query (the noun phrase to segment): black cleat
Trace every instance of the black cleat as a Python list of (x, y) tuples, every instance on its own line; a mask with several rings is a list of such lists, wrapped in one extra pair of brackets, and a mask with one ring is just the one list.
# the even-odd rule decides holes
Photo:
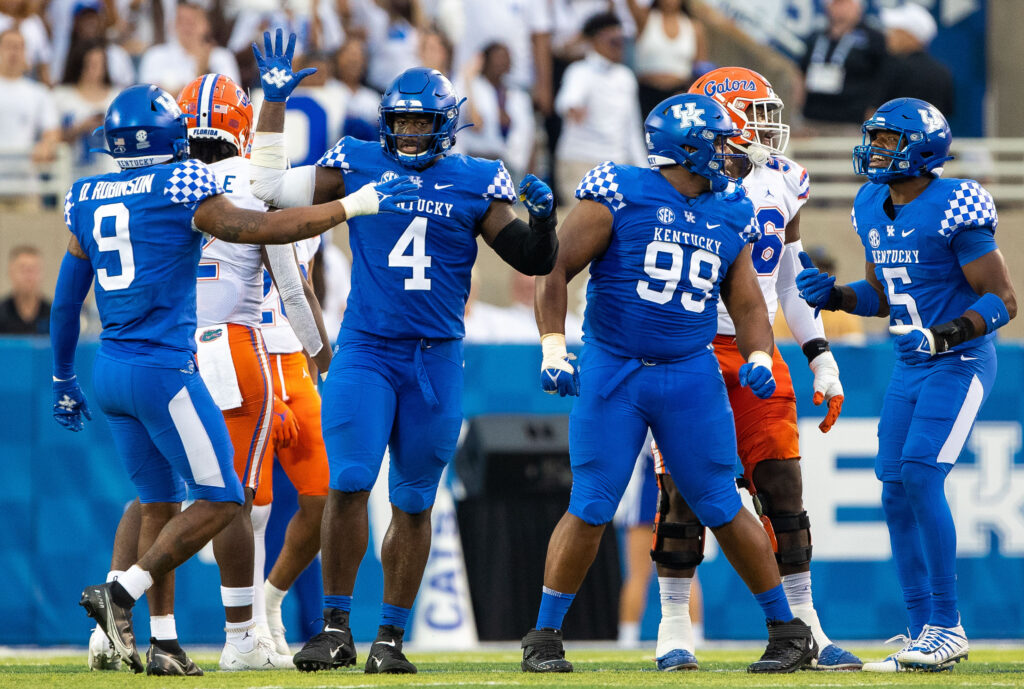
[(417, 668), (406, 657), (402, 651), (404, 630), (392, 625), (381, 625), (377, 637), (372, 645), (366, 662), (364, 671), (368, 674), (416, 674)]
[[(154, 638), (150, 638), (151, 645), (147, 653), (146, 675), (159, 676), (203, 676), (203, 672), (186, 654), (176, 641), (172, 645), (178, 648), (173, 650), (161, 647), (161, 643)], [(162, 642), (166, 645), (171, 645), (167, 642)]]
[(293, 658), (296, 668), (304, 673), (345, 667), (355, 665), (357, 656), (349, 625), (349, 613), (330, 608), (326, 612), (322, 631), (310, 639)]
[(767, 625), (769, 633), (768, 645), (760, 660), (748, 666), (748, 673), (790, 673), (806, 667), (810, 667), (812, 659), (816, 657), (818, 648), (810, 628), (797, 617), (788, 622), (769, 621)]
[(132, 624), (132, 612), (130, 607), (122, 607), (113, 600), (111, 588), (116, 581), (100, 585), (87, 587), (82, 594), (80, 605), (85, 608), (88, 615), (96, 621), (110, 640), (119, 656), (137, 673), (145, 672), (145, 668), (137, 651)]
[(566, 673), (573, 671), (573, 665), (565, 659), (561, 631), (549, 628), (533, 629), (522, 639), (523, 657), (521, 668), (525, 672), (547, 673), (551, 672)]

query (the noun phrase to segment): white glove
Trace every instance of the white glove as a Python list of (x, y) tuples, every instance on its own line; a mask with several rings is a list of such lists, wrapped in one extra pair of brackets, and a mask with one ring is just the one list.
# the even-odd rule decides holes
[(844, 393), (839, 376), (839, 369), (834, 357), (830, 351), (824, 351), (808, 363), (814, 375), (813, 387), (814, 393), (813, 403), (817, 406), (827, 401), (828, 409), (826, 417), (819, 425), (819, 429), (824, 433), (829, 431), (840, 415), (844, 398)]

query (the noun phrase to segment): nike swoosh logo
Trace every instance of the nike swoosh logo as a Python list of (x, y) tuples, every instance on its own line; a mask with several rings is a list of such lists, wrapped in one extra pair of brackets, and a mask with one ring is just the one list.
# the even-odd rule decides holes
[(396, 643), (394, 639), (389, 641), (374, 641), (375, 646), (376, 644), (387, 645), (392, 647), (396, 647)]
[(382, 659), (380, 658), (374, 657), (374, 660), (378, 669), (379, 669), (382, 663)]
[(912, 233), (917, 229), (913, 228), (908, 231), (901, 231), (901, 235), (902, 237), (906, 237)]
[(979, 358), (977, 357), (968, 357), (964, 355), (960, 355), (962, 356), (960, 357), (962, 361), (969, 361), (976, 360)]
[(721, 226), (721, 224), (716, 224), (706, 223), (707, 230), (708, 229), (713, 229), (717, 228)]
[(545, 372), (552, 382), (557, 382), (558, 374), (559, 373), (554, 373), (553, 375), (550, 369), (546, 369)]
[(339, 651), (341, 650), (342, 646), (338, 646), (330, 652), (330, 654), (333, 660)]
[(337, 632), (344, 633), (347, 631), (344, 629), (333, 628), (331, 627), (326, 625), (323, 629), (324, 632)]
[(453, 186), (453, 184), (438, 184), (436, 182), (434, 186), (435, 190), (441, 190), (449, 188)]

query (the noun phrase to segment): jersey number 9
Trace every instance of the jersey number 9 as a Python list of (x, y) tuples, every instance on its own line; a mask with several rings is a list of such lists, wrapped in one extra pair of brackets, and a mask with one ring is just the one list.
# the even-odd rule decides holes
[[(638, 280), (636, 290), (641, 299), (659, 304), (666, 304), (671, 300), (683, 277), (683, 267), (686, 262), (686, 252), (683, 247), (677, 244), (660, 241), (654, 241), (647, 245), (644, 264), (644, 269), (649, 278), (665, 283), (660, 290), (653, 289), (647, 280)], [(685, 310), (696, 313), (704, 312), (706, 302), (718, 279), (721, 263), (720, 257), (703, 249), (692, 249), (689, 254), (688, 267), (681, 302)], [(667, 267), (658, 267), (659, 254), (668, 254), (671, 264)]]
[[(120, 272), (112, 275), (106, 266), (97, 268), (96, 275), (99, 285), (106, 291), (114, 291), (124, 289), (130, 286), (135, 276), (134, 256), (129, 234), (129, 211), (125, 204), (119, 202), (99, 206), (94, 210), (92, 234), (99, 252), (117, 252), (120, 265)], [(105, 220), (113, 220), (114, 236), (104, 236), (102, 232)], [(105, 259), (104, 263), (110, 263), (109, 259)]]

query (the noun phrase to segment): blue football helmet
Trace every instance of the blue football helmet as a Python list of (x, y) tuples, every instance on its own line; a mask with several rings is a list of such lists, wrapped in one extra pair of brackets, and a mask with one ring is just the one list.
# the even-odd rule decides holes
[[(855, 173), (866, 176), (870, 182), (884, 184), (897, 179), (917, 177), (928, 173), (953, 158), (949, 153), (952, 137), (948, 123), (940, 111), (928, 102), (913, 98), (897, 98), (884, 104), (862, 125), (863, 139), (861, 145), (854, 147), (852, 156)], [(871, 133), (884, 130), (899, 134), (900, 138), (895, 151), (873, 145)], [(880, 167), (871, 167), (870, 162), (873, 155), (888, 159), (888, 165)]]
[(122, 169), (143, 167), (173, 160), (182, 160), (188, 157), (186, 116), (182, 114), (173, 96), (154, 85), (142, 84), (129, 87), (116, 96), (107, 110), (102, 130), (107, 144), (107, 150), (100, 150), (111, 155)]
[[(394, 80), (383, 95), (379, 109), (380, 142), (385, 153), (400, 163), (418, 169), (422, 169), (450, 150), (456, 141), (460, 106), (465, 99), (460, 101), (451, 82), (437, 70), (420, 67), (406, 70)], [(396, 134), (393, 129), (395, 113), (421, 113), (433, 116), (433, 125), (430, 132), (423, 134)], [(426, 145), (416, 154), (402, 153), (398, 148), (398, 138), (426, 138)]]
[(731, 155), (727, 152), (727, 141), (741, 133), (724, 107), (711, 98), (701, 94), (680, 94), (671, 97), (658, 104), (647, 117), (644, 124), (650, 167), (658, 167), (678, 164), (693, 173), (709, 179), (714, 192), (724, 191), (735, 180), (725, 173), (725, 161)]

